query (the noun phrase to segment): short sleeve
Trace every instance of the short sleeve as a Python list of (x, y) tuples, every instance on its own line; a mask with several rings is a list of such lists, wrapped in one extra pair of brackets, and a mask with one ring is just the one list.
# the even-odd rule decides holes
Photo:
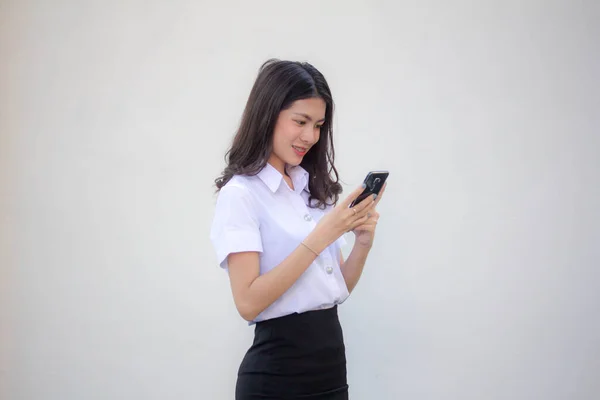
[(226, 185), (220, 191), (217, 198), (213, 220), (210, 233), (210, 238), (215, 250), (219, 265), (223, 268), (227, 269), (227, 257), (233, 253), (250, 251), (263, 252), (258, 213), (252, 195), (246, 187), (235, 185)]

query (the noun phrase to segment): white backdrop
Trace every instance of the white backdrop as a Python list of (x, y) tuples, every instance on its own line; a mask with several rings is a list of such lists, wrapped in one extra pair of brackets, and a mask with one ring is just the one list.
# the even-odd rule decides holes
[(223, 155), (236, 127), (258, 67), (269, 57), (309, 60), (327, 76), (337, 104), (335, 127), (339, 169), (347, 191), (359, 184), (368, 169), (391, 170), (377, 241), (358, 288), (340, 310), (347, 344), (351, 399), (487, 399), (597, 399), (600, 394), (600, 132), (600, 52), (599, 3), (592, 1), (301, 1), (7, 1), (0, 1), (0, 134), (1, 219), (0, 396), (1, 400), (232, 399), (237, 368), (253, 332), (236, 313), (225, 273), (218, 268), (208, 235), (214, 201), (212, 182), (223, 166)]

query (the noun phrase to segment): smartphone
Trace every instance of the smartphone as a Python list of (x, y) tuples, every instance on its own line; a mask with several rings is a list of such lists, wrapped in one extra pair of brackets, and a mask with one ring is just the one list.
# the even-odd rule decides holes
[(350, 207), (352, 207), (368, 197), (374, 194), (379, 194), (384, 184), (388, 177), (389, 173), (388, 171), (372, 171), (368, 173), (363, 182), (365, 186), (365, 188), (361, 194), (353, 201)]

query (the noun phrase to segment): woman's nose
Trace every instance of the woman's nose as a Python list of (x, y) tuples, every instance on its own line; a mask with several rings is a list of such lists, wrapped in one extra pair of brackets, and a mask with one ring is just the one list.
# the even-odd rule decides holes
[(318, 137), (320, 130), (321, 129), (317, 128), (308, 127), (307, 129), (303, 130), (301, 138), (302, 141), (306, 143), (311, 145), (315, 143), (318, 139)]

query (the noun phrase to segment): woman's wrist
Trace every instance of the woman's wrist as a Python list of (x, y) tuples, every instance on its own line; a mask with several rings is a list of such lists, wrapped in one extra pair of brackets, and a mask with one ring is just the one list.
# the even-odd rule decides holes
[(355, 240), (354, 245), (353, 247), (361, 251), (369, 252), (371, 249), (373, 244), (372, 242), (368, 244), (364, 244), (357, 240)]
[(327, 238), (327, 235), (324, 235), (315, 230), (308, 235), (303, 241), (302, 244), (318, 255), (322, 253), (331, 243)]
[(305, 241), (302, 241), (301, 244), (305, 249), (309, 251), (316, 257), (320, 256), (319, 255), (319, 252), (313, 249), (309, 244), (305, 243)]

